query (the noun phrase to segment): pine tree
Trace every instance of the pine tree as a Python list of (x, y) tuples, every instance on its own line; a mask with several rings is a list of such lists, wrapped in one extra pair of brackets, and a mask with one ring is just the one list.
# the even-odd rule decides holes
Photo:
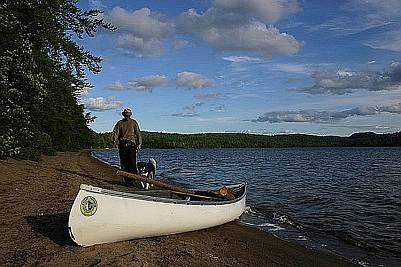
[(76, 149), (90, 145), (92, 132), (87, 126), (87, 120), (91, 117), (85, 116), (83, 106), (79, 105), (77, 97), (81, 91), (90, 86), (85, 78), (85, 70), (97, 73), (101, 70), (101, 58), (93, 55), (75, 42), (74, 38), (93, 37), (100, 26), (113, 31), (113, 26), (104, 22), (99, 16), (100, 10), (84, 11), (77, 7), (77, 1), (71, 0), (4, 0), (0, 4), (0, 157), (37, 158), (41, 153), (54, 149), (63, 150)]

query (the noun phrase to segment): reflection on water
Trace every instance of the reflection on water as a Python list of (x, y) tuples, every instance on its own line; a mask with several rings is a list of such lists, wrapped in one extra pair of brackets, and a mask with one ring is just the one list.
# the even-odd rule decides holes
[[(278, 148), (273, 149), (145, 149), (140, 151), (139, 159), (145, 161), (152, 156), (158, 163), (158, 179), (186, 186), (198, 188), (237, 183), (245, 181), (249, 182), (247, 203), (250, 207), (241, 220), (245, 223), (263, 229), (283, 238), (295, 240), (309, 247), (331, 251), (365, 265), (397, 266), (401, 259), (401, 148)], [(119, 164), (117, 150), (94, 151), (94, 155), (111, 164)]]

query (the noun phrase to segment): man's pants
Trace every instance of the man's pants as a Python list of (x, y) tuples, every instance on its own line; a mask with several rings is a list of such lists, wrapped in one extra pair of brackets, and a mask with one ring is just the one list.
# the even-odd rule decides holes
[[(134, 144), (130, 145), (124, 144), (123, 145), (119, 145), (119, 153), (121, 168), (121, 170), (131, 173), (138, 174), (137, 164), (136, 159), (136, 152), (137, 154), (136, 148)], [(133, 185), (133, 180), (131, 179), (124, 178), (125, 182), (130, 185)]]

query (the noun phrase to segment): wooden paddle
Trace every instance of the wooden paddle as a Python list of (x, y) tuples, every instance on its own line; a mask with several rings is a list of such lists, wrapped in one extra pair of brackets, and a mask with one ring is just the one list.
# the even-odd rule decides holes
[[(206, 196), (195, 194), (194, 190), (192, 190), (165, 183), (163, 182), (148, 178), (140, 175), (130, 173), (123, 171), (119, 170), (115, 173), (119, 176), (130, 178), (147, 183), (152, 184), (158, 187), (170, 190), (176, 193), (180, 193), (186, 195), (202, 198), (207, 199), (213, 199), (213, 197)], [(223, 187), (216, 191), (205, 191), (212, 193), (216, 195), (216, 197), (222, 197), (222, 198), (230, 200), (235, 199), (235, 197), (231, 190), (224, 186), (225, 187)]]

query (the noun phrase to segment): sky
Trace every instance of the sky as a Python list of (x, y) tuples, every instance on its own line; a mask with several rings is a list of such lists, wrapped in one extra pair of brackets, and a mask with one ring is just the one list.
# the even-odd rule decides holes
[(80, 101), (86, 106), (86, 111), (98, 117), (89, 127), (99, 132), (111, 131), (114, 125), (121, 117), (121, 111), (127, 107), (131, 109), (142, 130), (162, 132), (194, 133), (215, 132), (237, 132), (265, 134), (303, 133), (310, 134), (347, 136), (355, 132), (368, 132), (385, 133), (401, 131), (401, 0), (342, 0), (331, 1), (309, 0), (162, 0), (156, 1), (90, 0), (79, 2), (80, 7), (84, 9), (96, 8), (104, 12), (99, 16), (116, 27), (115, 31), (99, 30), (95, 37), (78, 40), (79, 44), (94, 54), (103, 58), (102, 71), (97, 74), (88, 73), (87, 79), (94, 87), (81, 92)]

